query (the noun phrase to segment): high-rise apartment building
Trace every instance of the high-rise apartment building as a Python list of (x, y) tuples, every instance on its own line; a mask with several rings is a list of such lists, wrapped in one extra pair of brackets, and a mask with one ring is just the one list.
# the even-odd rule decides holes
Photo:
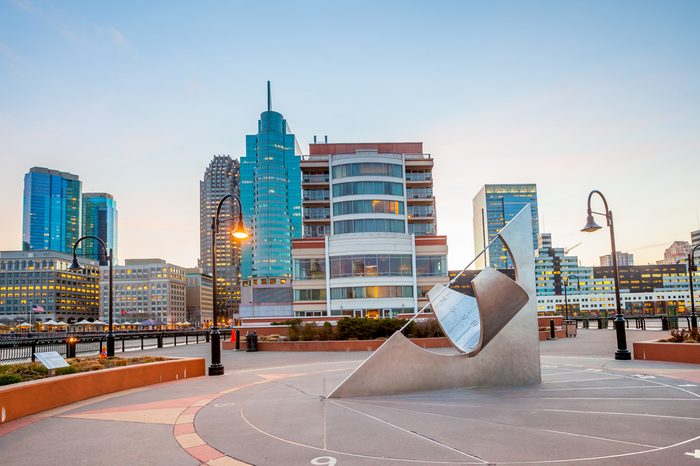
[(301, 163), (304, 198), (304, 238), (293, 241), (294, 277), (292, 284), (294, 295), (294, 316), (350, 316), (393, 317), (399, 314), (415, 312), (427, 302), (426, 294), (435, 284), (448, 282), (446, 236), (436, 236), (436, 218), (432, 179), (433, 158), (423, 152), (422, 143), (363, 143), (359, 144), (311, 144), (310, 155), (304, 157)]
[(696, 231), (691, 231), (691, 246), (694, 247), (700, 244), (700, 230), (694, 230)]
[(577, 256), (568, 256), (565, 249), (553, 247), (550, 233), (541, 233), (538, 238), (538, 247), (535, 252), (536, 290), (537, 296), (550, 296), (563, 294), (565, 284), (567, 284), (569, 293), (586, 291), (593, 278), (593, 268), (579, 266)]
[[(206, 169), (203, 179), (200, 183), (200, 262), (204, 274), (212, 275), (211, 227), (219, 201), (225, 196), (230, 194), (239, 195), (240, 168), (239, 162), (225, 155), (215, 156)], [(240, 242), (232, 238), (230, 231), (234, 226), (240, 207), (234, 199), (223, 202), (219, 220), (234, 219), (233, 222), (222, 222), (216, 239), (217, 279), (217, 297), (219, 313), (227, 318), (232, 318), (238, 314), (240, 302), (241, 252)]]
[[(116, 202), (110, 194), (104, 193), (84, 193), (82, 197), (82, 230), (81, 235), (88, 235), (95, 236), (104, 241), (108, 248), (113, 250), (114, 263), (117, 263), (117, 209)], [(81, 255), (100, 262), (100, 265), (107, 265), (106, 257), (101, 247), (97, 241), (91, 240), (86, 240), (80, 243)]]
[[(169, 263), (161, 259), (126, 259), (125, 264), (113, 267), (113, 315), (115, 322), (152, 320), (159, 325), (172, 325), (186, 320), (186, 300), (185, 293), (186, 281), (184, 268)], [(100, 270), (100, 301), (103, 319), (107, 322), (109, 309), (109, 268), (102, 266)]]
[(242, 278), (257, 277), (291, 277), (292, 269), (291, 248), (293, 239), (302, 237), (301, 202), (301, 177), (295, 136), (291, 134), (287, 123), (282, 114), (271, 110), (270, 88), (268, 83), (268, 109), (260, 115), (257, 134), (246, 136), (246, 155), (241, 158), (241, 196), (245, 226), (251, 234), (251, 238), (243, 243), (242, 250)]
[(669, 264), (685, 263), (688, 259), (688, 255), (692, 248), (690, 244), (686, 241), (674, 241), (664, 252), (664, 259), (656, 262), (660, 265)]
[(81, 196), (82, 186), (78, 176), (68, 173), (41, 167), (34, 167), (25, 175), (24, 182), (23, 228), (23, 250), (52, 250), (71, 254), (73, 245), (78, 239), (80, 234)]
[[(616, 254), (617, 262), (618, 266), (629, 266), (634, 265), (634, 258), (633, 254), (617, 251)], [(609, 255), (600, 256), (600, 267), (612, 267), (612, 254), (607, 254)]]
[[(482, 188), (473, 200), (473, 225), (475, 253), (479, 254), (497, 235), (501, 228), (522, 210), (525, 206), (529, 205), (531, 210), (533, 227), (533, 248), (537, 249), (539, 229), (537, 193), (536, 184), (488, 184)], [(482, 254), (475, 264), (477, 268), (482, 269), (487, 265), (493, 268), (504, 269), (513, 267), (512, 262), (506, 248), (500, 239), (496, 239), (485, 254)]]
[(99, 268), (97, 262), (87, 259), (81, 259), (82, 271), (73, 271), (68, 269), (72, 262), (72, 254), (48, 250), (37, 250), (33, 251), (0, 251), (0, 319), (5, 320), (46, 321), (51, 319), (71, 323), (84, 319), (97, 319), (99, 315)]

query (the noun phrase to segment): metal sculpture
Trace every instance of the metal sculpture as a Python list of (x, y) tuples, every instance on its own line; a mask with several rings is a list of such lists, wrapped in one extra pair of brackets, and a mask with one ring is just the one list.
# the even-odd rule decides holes
[[(330, 394), (329, 398), (382, 395), (462, 387), (533, 384), (541, 381), (536, 309), (534, 257), (530, 207), (526, 206), (498, 234), (512, 257), (516, 275), (515, 281), (490, 268), (483, 269), (472, 282), (476, 298), (469, 297), (441, 285), (436, 285), (428, 294), (431, 305), (441, 326), (452, 343), (462, 354), (450, 355), (439, 354), (420, 348), (398, 331), (393, 335)], [(426, 309), (426, 305), (414, 318)]]

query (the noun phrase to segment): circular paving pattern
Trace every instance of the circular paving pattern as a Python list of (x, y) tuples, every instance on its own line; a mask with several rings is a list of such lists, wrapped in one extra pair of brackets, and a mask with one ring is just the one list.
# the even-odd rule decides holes
[(675, 379), (620, 373), (562, 365), (543, 366), (543, 383), (536, 386), (480, 389), (461, 389), (417, 394), (345, 399), (324, 399), (326, 395), (350, 373), (347, 368), (320, 370), (307, 366), (281, 372), (273, 370), (258, 372), (261, 382), (224, 393), (201, 408), (194, 421), (197, 432), (208, 445), (232, 458), (251, 464), (363, 465), (368, 464), (537, 464), (541, 463), (674, 464), (700, 465), (696, 452), (700, 455), (700, 391), (696, 385)]

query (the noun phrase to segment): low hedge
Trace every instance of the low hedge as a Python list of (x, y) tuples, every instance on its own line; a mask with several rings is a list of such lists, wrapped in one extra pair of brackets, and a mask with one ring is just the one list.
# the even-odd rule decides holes
[[(289, 329), (289, 337), (290, 341), (339, 340), (368, 340), (380, 338), (387, 338), (405, 325), (407, 320), (403, 319), (385, 318), (376, 319), (356, 317), (346, 317), (339, 320), (335, 327), (329, 322), (325, 322), (320, 326), (315, 323), (305, 323), (300, 319), (293, 319), (282, 322), (276, 322), (275, 325), (287, 325)], [(439, 337), (444, 336), (437, 322), (433, 318), (420, 321), (412, 321), (405, 330), (406, 336), (414, 338)]]

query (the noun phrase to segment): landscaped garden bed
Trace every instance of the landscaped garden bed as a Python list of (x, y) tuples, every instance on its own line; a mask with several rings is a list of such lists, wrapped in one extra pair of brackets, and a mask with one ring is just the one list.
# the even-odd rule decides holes
[(0, 376), (4, 376), (8, 384), (0, 387), (0, 423), (90, 398), (129, 389), (165, 382), (205, 375), (205, 362), (203, 358), (176, 358), (171, 359), (151, 357), (141, 358), (76, 358), (67, 360), (71, 366), (56, 370), (57, 376), (47, 377), (46, 369), (38, 363), (17, 364), (8, 366), (0, 366)]
[(656, 341), (642, 342), (637, 342), (633, 343), (634, 353), (634, 358), (642, 360), (651, 360), (677, 362), (700, 364), (700, 333), (697, 329), (688, 329), (672, 330), (669, 338)]

